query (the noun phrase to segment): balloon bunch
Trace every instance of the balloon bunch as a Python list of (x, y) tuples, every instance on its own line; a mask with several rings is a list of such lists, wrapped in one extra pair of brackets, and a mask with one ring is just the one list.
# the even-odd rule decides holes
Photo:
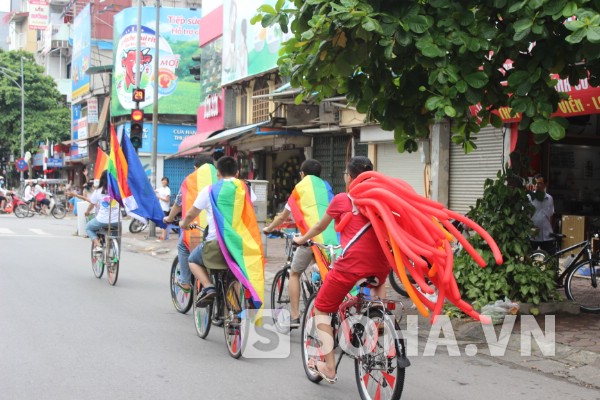
[[(485, 267), (485, 262), (482, 257), (462, 235), (451, 222), (452, 219), (459, 221), (479, 234), (489, 244), (497, 264), (502, 264), (502, 255), (497, 245), (491, 237), (483, 228), (467, 217), (447, 209), (441, 204), (417, 194), (411, 186), (400, 179), (388, 177), (378, 172), (371, 171), (360, 174), (351, 184), (348, 193), (356, 209), (370, 220), (380, 244), (386, 255), (405, 287), (407, 292), (419, 311), (424, 316), (429, 316), (428, 309), (432, 311), (434, 317), (440, 314), (446, 298), (467, 314), (486, 323), (490, 322), (488, 318), (477, 313), (470, 304), (462, 299), (453, 274), (453, 253), (449, 242), (457, 240), (481, 267)], [(433, 286), (438, 290), (436, 303), (432, 302), (424, 295), (436, 293)], [(341, 230), (345, 221), (341, 221), (337, 229)]]

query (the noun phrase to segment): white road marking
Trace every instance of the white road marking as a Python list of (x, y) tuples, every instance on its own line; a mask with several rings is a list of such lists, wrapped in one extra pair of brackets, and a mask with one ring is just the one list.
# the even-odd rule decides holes
[(29, 228), (29, 232), (30, 231), (38, 235), (50, 235), (50, 234), (46, 232), (41, 229), (33, 228)]
[(15, 232), (8, 228), (0, 228), (0, 234), (8, 234), (6, 235), (14, 234)]

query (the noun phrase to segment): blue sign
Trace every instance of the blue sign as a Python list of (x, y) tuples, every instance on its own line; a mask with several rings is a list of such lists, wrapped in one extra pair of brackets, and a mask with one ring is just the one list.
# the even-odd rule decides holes
[(59, 167), (63, 167), (63, 159), (59, 158), (48, 158), (47, 161), (47, 166), (48, 168), (53, 167), (51, 168)]
[(72, 29), (73, 46), (72, 63), (72, 97), (74, 100), (89, 92), (90, 86), (90, 76), (86, 73), (91, 64), (91, 21), (90, 6), (89, 4), (75, 17)]
[[(164, 154), (173, 154), (177, 153), (180, 144), (185, 138), (196, 134), (196, 126), (190, 126), (163, 124), (159, 124), (158, 128), (157, 153)], [(140, 153), (152, 153), (152, 123), (144, 123), (143, 128), (143, 141), (142, 146), (139, 150)], [(124, 127), (126, 134), (130, 136), (130, 123), (126, 123)]]

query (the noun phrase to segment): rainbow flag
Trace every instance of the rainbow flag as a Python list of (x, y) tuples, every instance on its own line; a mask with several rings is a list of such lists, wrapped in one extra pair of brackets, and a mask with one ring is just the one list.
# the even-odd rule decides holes
[[(333, 198), (333, 192), (331, 187), (325, 180), (313, 175), (307, 175), (296, 185), (288, 201), (293, 217), (300, 232), (304, 234), (324, 216), (329, 205)], [(323, 232), (313, 238), (313, 241), (323, 244), (339, 245), (339, 233), (335, 231), (333, 222)], [(315, 255), (315, 259), (323, 279), (327, 272), (327, 267), (330, 263), (330, 255), (313, 245), (312, 249)]]
[[(187, 176), (181, 186), (182, 200), (182, 215), (185, 216), (192, 207), (194, 202), (197, 197), (199, 192), (205, 187), (213, 184), (217, 182), (217, 175), (215, 166), (211, 164), (205, 164)], [(202, 210), (198, 217), (192, 222), (198, 224), (201, 228), (207, 228), (207, 222), (206, 211)], [(183, 242), (188, 249), (191, 250), (190, 246), (192, 233), (192, 230), (181, 230), (183, 237)]]
[(94, 180), (99, 180), (103, 171), (104, 171), (108, 168), (108, 164), (109, 160), (108, 155), (99, 147), (98, 146), (97, 151), (96, 162), (94, 172)]
[(249, 191), (245, 183), (238, 179), (220, 180), (211, 187), (210, 198), (217, 230), (217, 235), (221, 249), (230, 269), (245, 288), (249, 290), (256, 308), (260, 308), (264, 302), (264, 266), (265, 262), (261, 236)]
[(167, 226), (163, 221), (164, 214), (154, 190), (148, 179), (138, 156), (127, 135), (122, 133), (121, 144), (118, 139), (114, 126), (111, 126), (111, 149), (108, 164), (108, 187), (110, 195), (124, 207), (128, 213), (132, 213), (151, 221), (163, 228)]

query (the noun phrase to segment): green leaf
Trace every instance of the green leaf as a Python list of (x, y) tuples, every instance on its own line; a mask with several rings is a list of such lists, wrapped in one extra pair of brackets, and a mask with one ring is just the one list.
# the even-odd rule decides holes
[(423, 45), (422, 44), (421, 50), (422, 54), (427, 57), (432, 58), (444, 56), (446, 54), (439, 47), (434, 44), (429, 42)]
[(513, 27), (516, 33), (519, 33), (525, 30), (529, 30), (532, 26), (534, 22), (530, 19), (523, 19), (516, 21), (513, 25)]
[(562, 125), (557, 122), (553, 120), (550, 120), (548, 124), (548, 132), (551, 138), (556, 141), (560, 140), (564, 138), (566, 133), (565, 129)]
[(456, 88), (459, 93), (465, 93), (468, 88), (468, 87), (467, 83), (463, 80), (461, 80), (457, 82), (455, 86)]
[(453, 107), (448, 105), (444, 107), (444, 112), (448, 117), (452, 118), (456, 116), (456, 109)]
[(370, 32), (374, 31), (382, 34), (382, 30), (381, 26), (378, 21), (372, 18), (368, 17), (365, 17), (363, 21), (362, 26), (366, 31)]
[(257, 11), (263, 12), (268, 14), (275, 15), (277, 14), (277, 12), (274, 7), (268, 4), (264, 4), (259, 7), (258, 7)]
[(489, 79), (486, 73), (482, 71), (479, 71), (465, 76), (464, 78), (468, 85), (476, 89), (479, 89), (483, 87), (488, 83)]
[(540, 134), (548, 132), (549, 127), (548, 124), (548, 120), (542, 119), (538, 119), (540, 120), (535, 120), (530, 126), (531, 131), (535, 134)]
[(276, 19), (276, 15), (274, 14), (267, 14), (263, 16), (261, 23), (262, 27), (270, 27)]
[(277, 12), (281, 11), (281, 10), (285, 4), (286, 0), (278, 0), (275, 6), (275, 8), (277, 11)]
[(590, 27), (587, 32), (587, 39), (592, 43), (600, 43), (600, 27), (598, 26), (593, 26), (595, 27)]
[(581, 29), (585, 27), (585, 25), (582, 21), (578, 20), (573, 20), (565, 23), (564, 25), (567, 29), (571, 31), (575, 31), (579, 29)]
[(524, 1), (518, 2), (514, 4), (509, 8), (508, 13), (509, 14), (511, 14), (517, 12), (528, 2), (525, 0)]
[(530, 76), (530, 75), (527, 71), (523, 71), (513, 70), (515, 71), (511, 72), (508, 78), (508, 85), (512, 87), (515, 87), (528, 80)]
[(433, 18), (427, 16), (419, 15), (413, 15), (415, 16), (410, 16), (404, 20), (408, 27), (411, 31), (419, 34), (424, 33), (433, 25)]
[(562, 16), (566, 18), (569, 18), (573, 16), (577, 10), (577, 4), (571, 1), (566, 4), (562, 11)]
[(584, 39), (582, 38), (586, 37), (587, 31), (586, 29), (579, 29), (566, 37), (565, 40), (566, 41), (571, 44), (575, 44), (579, 43)]
[(434, 96), (428, 98), (425, 104), (425, 107), (429, 110), (434, 110), (438, 108), (442, 103), (444, 100), (444, 98), (440, 96)]
[(503, 124), (503, 122), (501, 118), (497, 114), (493, 114), (493, 112), (490, 117), (491, 123), (495, 128), (502, 128)]

